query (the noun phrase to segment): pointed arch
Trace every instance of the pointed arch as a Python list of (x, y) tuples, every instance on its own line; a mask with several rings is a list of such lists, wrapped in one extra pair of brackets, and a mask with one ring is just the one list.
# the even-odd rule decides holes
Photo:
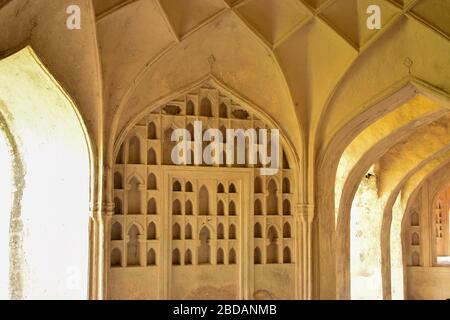
[(180, 252), (178, 248), (177, 248), (172, 251), (172, 265), (178, 265), (182, 264), (180, 262)]
[(141, 195), (140, 186), (141, 184), (138, 179), (134, 176), (133, 176), (130, 181), (129, 186), (130, 184), (130, 188), (128, 192), (128, 214), (141, 214)]
[(156, 264), (156, 254), (155, 250), (151, 248), (148, 252), (147, 255), (147, 266), (155, 266)]
[(217, 239), (224, 239), (224, 225), (221, 223), (220, 222), (217, 228)]
[(198, 264), (209, 264), (211, 260), (210, 259), (210, 250), (211, 250), (209, 242), (210, 238), (210, 232), (209, 230), (205, 225), (200, 231), (199, 235), (200, 245), (198, 249)]
[(210, 214), (209, 209), (209, 194), (207, 189), (206, 186), (203, 185), (200, 189), (199, 194), (199, 215), (208, 215)]
[(119, 248), (115, 248), (111, 251), (111, 255), (110, 262), (111, 267), (121, 267), (122, 263), (122, 254)]
[(222, 200), (219, 200), (217, 207), (217, 215), (222, 216), (225, 214), (224, 204)]
[(156, 152), (153, 147), (148, 150), (147, 157), (147, 164), (150, 165), (157, 165), (157, 157)]
[(267, 208), (267, 214), (270, 215), (277, 215), (278, 213), (278, 205), (277, 188), (276, 181), (275, 183), (274, 179), (270, 179), (269, 184), (268, 182), (268, 187)]
[(146, 137), (150, 140), (153, 140), (158, 139), (157, 134), (157, 129), (155, 124), (153, 121), (149, 123), (148, 128), (148, 133), (147, 131), (148, 137)]
[(231, 216), (235, 216), (237, 214), (236, 210), (236, 206), (234, 201), (230, 201), (228, 209), (228, 215)]
[(217, 252), (217, 255), (216, 260), (217, 260), (216, 264), (220, 265), (224, 264), (224, 252), (222, 248), (219, 248)]
[(157, 213), (157, 206), (155, 198), (152, 198), (148, 201), (147, 206), (147, 214), (152, 215), (156, 215)]
[(152, 222), (148, 225), (147, 232), (147, 240), (156, 240), (157, 238), (157, 233), (156, 226), (154, 222)]
[(263, 193), (262, 181), (261, 177), (256, 177), (254, 183), (254, 193), (258, 194)]
[(232, 265), (237, 263), (236, 255), (236, 252), (234, 248), (232, 248), (229, 253), (228, 262), (231, 266)]
[(284, 199), (286, 200), (283, 200), (283, 215), (287, 216), (290, 215), (291, 215), (291, 205), (289, 200), (288, 199)]
[(176, 199), (176, 201), (175, 199), (172, 205), (172, 214), (175, 215), (181, 215), (182, 213), (181, 204), (180, 200)]
[(195, 108), (194, 103), (190, 100), (189, 100), (186, 105), (186, 115), (191, 116), (195, 115)]
[(148, 176), (147, 185), (147, 189), (150, 190), (157, 190), (157, 179), (155, 174), (154, 173), (150, 173)]
[(187, 181), (185, 187), (185, 192), (193, 192), (193, 187), (191, 182), (189, 181)]
[(181, 229), (179, 224), (178, 223), (174, 223), (172, 229), (172, 239), (175, 240), (180, 240), (181, 238)]
[(254, 250), (254, 264), (261, 264), (262, 262), (262, 258), (261, 251), (259, 247), (256, 247)]
[(185, 215), (193, 215), (193, 206), (191, 201), (189, 200), (187, 200), (185, 204)]
[(278, 263), (278, 246), (277, 241), (278, 237), (278, 233), (275, 227), (271, 226), (268, 230), (267, 237), (269, 241), (269, 243), (267, 247), (266, 259), (268, 264)]
[(192, 238), (192, 228), (190, 224), (188, 223), (185, 227), (185, 239), (187, 240), (191, 240)]
[(234, 183), (231, 183), (229, 187), (229, 193), (236, 193), (236, 188)]
[(113, 223), (111, 230), (111, 240), (121, 240), (123, 239), (122, 234), (122, 226), (120, 222), (117, 221)]
[(185, 253), (184, 261), (184, 265), (192, 265), (192, 253), (190, 249), (187, 249)]
[(123, 178), (121, 173), (119, 172), (115, 172), (114, 177), (114, 189), (120, 190), (123, 189)]
[(290, 182), (289, 178), (285, 177), (284, 179), (283, 177), (283, 181), (282, 192), (285, 194), (289, 194), (291, 193), (290, 188)]
[(285, 247), (283, 251), (283, 263), (291, 263), (291, 252), (289, 247)]
[(291, 228), (289, 222), (286, 222), (283, 227), (283, 238), (291, 238)]
[(262, 204), (260, 199), (256, 199), (254, 203), (254, 215), (261, 215), (263, 214), (262, 209)]
[(177, 180), (175, 181), (174, 182), (172, 187), (172, 191), (176, 192), (180, 192), (182, 191), (182, 187), (180, 182)]
[(231, 224), (229, 228), (229, 237), (227, 237), (231, 240), (233, 240), (237, 239), (236, 234), (236, 226), (233, 224)]
[(262, 238), (262, 228), (260, 223), (259, 222), (254, 225), (254, 238)]
[(128, 164), (141, 164), (141, 153), (140, 155), (141, 149), (141, 144), (139, 139), (137, 136), (133, 136), (129, 141), (128, 150)]
[(212, 106), (210, 101), (209, 98), (205, 97), (204, 97), (201, 102), (200, 111), (200, 116), (208, 117), (212, 117)]
[(114, 199), (114, 214), (117, 215), (122, 215), (123, 213), (122, 202), (120, 198), (116, 197)]
[(217, 193), (221, 194), (225, 192), (225, 191), (224, 187), (222, 183), (219, 183), (218, 187), (217, 188)]
[(223, 102), (222, 102), (219, 107), (219, 117), (222, 118), (228, 118), (228, 110), (227, 105)]
[(128, 234), (129, 242), (128, 240), (127, 249), (127, 265), (130, 266), (136, 266), (140, 264), (140, 245), (138, 239), (138, 238), (140, 234), (139, 228), (134, 224), (129, 228)]

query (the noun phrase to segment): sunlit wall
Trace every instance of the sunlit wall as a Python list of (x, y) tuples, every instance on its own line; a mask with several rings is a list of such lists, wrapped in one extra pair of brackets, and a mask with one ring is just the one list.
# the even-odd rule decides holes
[[(30, 48), (26, 48), (0, 62), (0, 111), (4, 116), (17, 143), (24, 169), (24, 187), (22, 200), (20, 204), (23, 227), (23, 248), (24, 260), (22, 297), (17, 298), (32, 299), (87, 299), (88, 277), (88, 234), (89, 204), (89, 148), (83, 127), (71, 101), (43, 66)], [(6, 262), (2, 252), (0, 266)], [(2, 210), (2, 222), (6, 221)], [(2, 247), (6, 238), (2, 235)]]

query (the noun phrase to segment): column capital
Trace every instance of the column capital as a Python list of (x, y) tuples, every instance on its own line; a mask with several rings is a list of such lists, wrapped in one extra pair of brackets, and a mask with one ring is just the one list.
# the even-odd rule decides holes
[(295, 212), (296, 216), (300, 217), (301, 221), (305, 223), (311, 224), (314, 218), (315, 214), (315, 206), (312, 204), (304, 204), (300, 203), (295, 206)]
[(115, 206), (114, 202), (95, 202), (93, 205), (92, 212), (94, 217), (105, 216), (112, 216), (114, 213), (114, 206)]

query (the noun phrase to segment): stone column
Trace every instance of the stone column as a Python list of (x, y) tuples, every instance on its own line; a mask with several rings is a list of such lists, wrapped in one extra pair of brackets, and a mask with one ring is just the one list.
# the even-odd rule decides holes
[(301, 291), (302, 299), (308, 300), (312, 299), (312, 227), (312, 222), (314, 218), (315, 208), (313, 204), (297, 204), (295, 210), (295, 219), (297, 226), (297, 237), (299, 264), (301, 277)]

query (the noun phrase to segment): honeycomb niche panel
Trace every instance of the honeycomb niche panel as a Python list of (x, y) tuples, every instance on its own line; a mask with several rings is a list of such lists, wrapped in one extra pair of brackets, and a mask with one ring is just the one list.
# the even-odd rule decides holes
[[(281, 146), (278, 162), (281, 167), (276, 174), (269, 176), (261, 175), (261, 162), (251, 163), (248, 156), (251, 143), (261, 144), (260, 137), (245, 140), (245, 157), (243, 163), (226, 163), (227, 154), (232, 152), (225, 147), (227, 129), (272, 129), (270, 125), (261, 119), (256, 110), (240, 103), (238, 99), (223, 92), (213, 82), (208, 81), (177, 98), (149, 111), (143, 118), (138, 119), (118, 148), (114, 170), (114, 208), (110, 226), (108, 298), (122, 299), (258, 299), (262, 292), (274, 299), (296, 299), (300, 290), (296, 258), (298, 233), (293, 218), (296, 194), (295, 173), (289, 163), (285, 146)], [(208, 128), (218, 128), (223, 134), (223, 163), (194, 163), (194, 151), (195, 125), (201, 123), (203, 135)], [(186, 129), (186, 133), (181, 139), (191, 148), (178, 153), (175, 164), (171, 153), (179, 141), (172, 141), (172, 134), (179, 128)], [(201, 152), (208, 146), (203, 142)]]

